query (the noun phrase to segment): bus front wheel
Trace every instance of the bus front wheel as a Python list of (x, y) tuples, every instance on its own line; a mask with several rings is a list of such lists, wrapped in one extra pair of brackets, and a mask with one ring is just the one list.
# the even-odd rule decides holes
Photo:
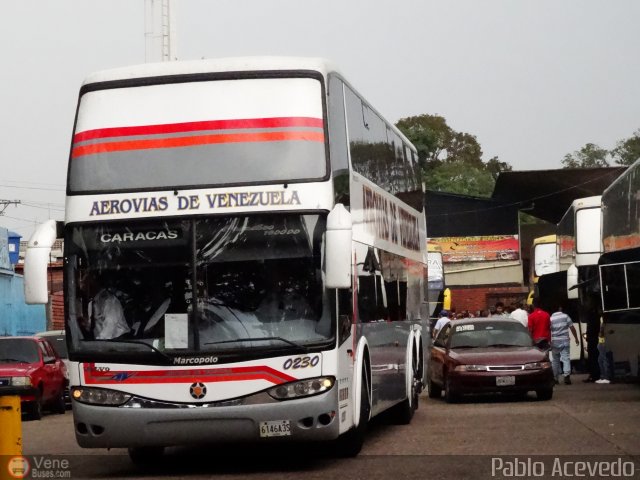
[(359, 421), (358, 426), (350, 430), (339, 437), (336, 444), (336, 453), (342, 457), (353, 457), (357, 456), (363, 446), (371, 409), (371, 402), (369, 396), (369, 378), (366, 367), (363, 368), (362, 377)]

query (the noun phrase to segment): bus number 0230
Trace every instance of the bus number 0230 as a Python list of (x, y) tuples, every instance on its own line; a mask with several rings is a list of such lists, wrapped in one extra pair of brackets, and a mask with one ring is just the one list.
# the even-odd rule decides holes
[(320, 359), (319, 355), (310, 357), (308, 356), (303, 357), (291, 358), (286, 360), (283, 366), (284, 370), (293, 369), (297, 369), (301, 368), (314, 367), (318, 364)]

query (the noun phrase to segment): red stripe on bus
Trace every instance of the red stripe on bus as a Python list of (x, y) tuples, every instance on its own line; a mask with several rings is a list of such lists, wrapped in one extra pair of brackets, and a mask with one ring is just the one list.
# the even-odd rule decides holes
[(208, 369), (186, 370), (152, 370), (130, 371), (96, 371), (92, 365), (84, 365), (85, 379), (86, 384), (111, 383), (142, 384), (150, 384), (157, 383), (162, 384), (201, 381), (218, 382), (258, 380), (263, 379), (275, 384), (280, 384), (297, 380), (295, 378), (267, 366)]
[(94, 154), (137, 150), (170, 148), (196, 146), (214, 144), (260, 142), (293, 141), (303, 141), (324, 142), (324, 133), (309, 131), (288, 131), (284, 132), (272, 132), (225, 134), (206, 135), (131, 141), (98, 143), (73, 148), (71, 158), (75, 158)]
[(207, 130), (213, 130), (259, 128), (307, 127), (323, 128), (323, 122), (322, 118), (304, 117), (275, 117), (271, 118), (239, 119), (191, 122), (142, 126), (116, 127), (90, 130), (77, 133), (73, 139), (74, 143), (101, 138), (107, 138), (124, 136), (180, 133)]

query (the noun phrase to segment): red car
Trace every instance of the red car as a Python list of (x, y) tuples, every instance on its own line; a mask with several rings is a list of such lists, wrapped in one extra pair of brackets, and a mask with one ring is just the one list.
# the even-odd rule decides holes
[(64, 394), (66, 367), (51, 345), (46, 339), (35, 337), (0, 337), (0, 394), (3, 390), (12, 391), (19, 389), (23, 412), (30, 413), (31, 418), (39, 420), (42, 416), (43, 408), (47, 407), (58, 413), (65, 413), (65, 405)]
[(539, 400), (550, 400), (553, 394), (554, 377), (547, 352), (534, 346), (529, 331), (518, 321), (503, 317), (495, 318), (483, 319), (475, 318), (455, 320), (445, 325), (438, 334), (430, 350), (428, 373), (428, 392), (430, 398), (439, 398), (443, 389), (447, 402), (455, 402), (462, 394), (475, 393), (510, 393), (524, 395), (529, 391), (535, 391)]

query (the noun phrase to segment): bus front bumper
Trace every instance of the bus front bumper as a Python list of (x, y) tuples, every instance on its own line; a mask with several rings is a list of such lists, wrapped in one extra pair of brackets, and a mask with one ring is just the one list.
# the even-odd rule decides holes
[[(184, 408), (132, 408), (91, 405), (73, 401), (74, 426), (77, 442), (82, 448), (123, 448), (149, 446), (173, 446), (209, 443), (307, 441), (331, 440), (337, 438), (339, 433), (338, 389), (334, 387), (327, 392), (315, 396), (278, 402), (235, 406), (216, 406)], [(288, 430), (279, 426), (288, 422)]]

